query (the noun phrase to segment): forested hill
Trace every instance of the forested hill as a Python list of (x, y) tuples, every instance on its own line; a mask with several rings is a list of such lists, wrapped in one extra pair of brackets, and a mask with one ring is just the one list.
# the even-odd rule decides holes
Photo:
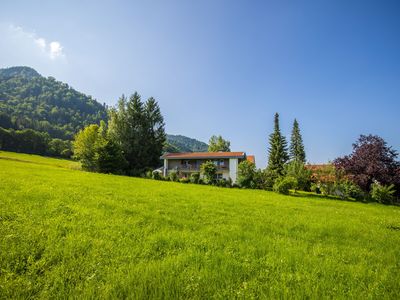
[(208, 145), (205, 143), (185, 136), (179, 135), (167, 135), (167, 140), (168, 144), (169, 144), (176, 148), (176, 149), (170, 148), (172, 149), (166, 149), (167, 152), (204, 152), (208, 150)]
[[(47, 78), (42, 76), (35, 70), (29, 67), (23, 67), (0, 68), (0, 128), (20, 130), (25, 129), (32, 129), (39, 132), (46, 132), (53, 138), (59, 138), (65, 140), (72, 140), (75, 134), (81, 129), (88, 125), (96, 123), (99, 124), (101, 120), (107, 120), (107, 110), (106, 106), (101, 104), (91, 97), (75, 90), (65, 83), (58, 81), (52, 77)], [(164, 150), (167, 152), (184, 152), (207, 151), (207, 144), (191, 138), (179, 135), (167, 135), (167, 142)]]
[(100, 122), (100, 120), (105, 120), (107, 116), (106, 107), (91, 97), (77, 91), (70, 87), (68, 84), (60, 82), (51, 77), (46, 78), (42, 76), (32, 68), (26, 67), (10, 67), (12, 68), (0, 69), (0, 127), (7, 128), (21, 129), (30, 128), (39, 131), (49, 133), (50, 136), (63, 139), (72, 139), (73, 135), (80, 129), (87, 125)]

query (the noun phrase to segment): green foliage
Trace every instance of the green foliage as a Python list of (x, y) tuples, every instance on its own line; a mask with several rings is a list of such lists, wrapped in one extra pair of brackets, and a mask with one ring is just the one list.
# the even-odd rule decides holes
[[(57, 81), (53, 77), (46, 78), (41, 76), (33, 69), (26, 67), (14, 67), (6, 69), (0, 69), (0, 110), (3, 116), (0, 116), (0, 122), (4, 128), (12, 128), (20, 130), (29, 128), (41, 132), (47, 132), (51, 137), (65, 140), (72, 139), (75, 133), (84, 127), (90, 124), (94, 124), (106, 119), (106, 107), (90, 97), (78, 92), (64, 83)], [(3, 118), (5, 113), (9, 117), (7, 120)]]
[(203, 176), (204, 182), (207, 184), (213, 184), (215, 181), (216, 174), (217, 172), (217, 168), (215, 164), (211, 161), (206, 161), (208, 162), (203, 163), (200, 168), (201, 169), (201, 173)]
[(83, 129), (77, 134), (73, 143), (74, 154), (74, 158), (80, 161), (84, 170), (93, 171), (97, 171), (97, 166), (96, 155), (99, 136), (99, 125), (93, 124)]
[(280, 177), (279, 173), (275, 170), (272, 170), (267, 168), (267, 169), (262, 172), (264, 173), (259, 175), (262, 176), (264, 189), (272, 191), (276, 180)]
[(269, 151), (268, 166), (267, 165), (268, 171), (275, 172), (281, 177), (284, 173), (284, 165), (288, 160), (287, 147), (287, 143), (285, 137), (281, 134), (279, 124), (279, 114), (276, 112), (274, 120), (274, 132), (270, 135), (269, 140), (270, 145), (268, 151)]
[(204, 152), (208, 151), (208, 145), (205, 143), (185, 136), (179, 135), (169, 135), (169, 133), (166, 137), (167, 142), (164, 149), (164, 152), (176, 153), (177, 152)]
[(176, 171), (172, 170), (173, 171), (169, 171), (168, 175), (168, 179), (171, 181), (175, 182), (179, 180), (179, 179), (178, 175)]
[(190, 177), (190, 182), (196, 184), (198, 184), (200, 179), (200, 173), (196, 172), (195, 172), (191, 174)]
[(287, 177), (280, 177), (277, 179), (275, 181), (273, 188), (274, 191), (281, 194), (285, 194), (285, 195), (289, 194), (289, 190), (294, 188), (297, 184), (297, 180), (295, 178), (286, 176)]
[(190, 182), (189, 178), (180, 178), (179, 181), (181, 183), (190, 183)]
[(162, 174), (160, 173), (162, 172), (154, 171), (152, 173), (152, 178), (156, 180), (162, 180), (164, 179)]
[(399, 207), (328, 200), (302, 193), (295, 197), (257, 190), (220, 189), (206, 186), (188, 185), (71, 170), (68, 165), (78, 166), (76, 162), (32, 155), (0, 152), (0, 296), (5, 299), (116, 299), (120, 298), (145, 299), (256, 299), (260, 298), (277, 299), (397, 299), (400, 287), (398, 257), (400, 251), (399, 218)]
[(291, 133), (290, 154), (290, 159), (296, 161), (302, 162), (304, 165), (306, 162), (306, 156), (305, 152), (302, 138), (297, 120), (295, 118), (293, 125), (292, 133)]
[(299, 160), (292, 160), (292, 161), (286, 164), (285, 167), (285, 176), (287, 176), (295, 179), (297, 184), (292, 187), (296, 190), (310, 191), (311, 179), (311, 171), (306, 168), (304, 164), (304, 163)]
[(36, 154), (54, 156), (69, 158), (72, 153), (72, 145), (70, 141), (66, 141), (59, 139), (53, 139), (46, 133), (40, 132), (30, 129), (18, 130), (0, 128), (0, 149), (7, 151), (11, 151), (32, 154)]
[(241, 187), (246, 188), (255, 188), (255, 181), (254, 183), (255, 178), (256, 168), (255, 164), (247, 160), (243, 160), (245, 161), (240, 162), (238, 166), (237, 184)]
[(144, 104), (136, 91), (128, 100), (123, 95), (119, 100), (117, 107), (110, 110), (109, 128), (108, 132), (111, 139), (121, 146), (125, 158), (128, 163), (128, 174), (133, 175), (137, 175), (143, 173), (144, 169), (149, 168), (157, 168), (160, 164), (160, 158), (165, 142), (164, 122), (158, 104), (153, 98), (149, 98)]
[(371, 186), (371, 192), (370, 192), (372, 199), (379, 203), (386, 204), (392, 204), (394, 200), (395, 188), (394, 184), (388, 185), (382, 185), (378, 182), (374, 182)]
[(217, 136), (213, 135), (210, 139), (209, 141), (208, 152), (220, 152), (218, 151), (226, 152), (230, 152), (230, 141), (223, 139), (221, 135)]
[(96, 146), (96, 154), (95, 159), (97, 163), (97, 171), (101, 173), (106, 173), (123, 174), (126, 167), (127, 163), (121, 151), (121, 147), (112, 140), (106, 139), (99, 139), (98, 143)]

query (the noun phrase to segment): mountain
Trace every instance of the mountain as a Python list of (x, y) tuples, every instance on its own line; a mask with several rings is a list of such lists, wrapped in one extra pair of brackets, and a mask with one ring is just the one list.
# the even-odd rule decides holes
[[(0, 127), (7, 129), (11, 128), (16, 130), (33, 129), (39, 133), (46, 132), (53, 138), (58, 138), (64, 140), (72, 140), (74, 135), (82, 128), (90, 124), (98, 123), (102, 120), (107, 120), (107, 106), (101, 104), (91, 97), (77, 91), (65, 83), (56, 80), (52, 77), (44, 77), (35, 70), (29, 67), (19, 66), (8, 68), (0, 69)], [(167, 143), (165, 149), (166, 152), (188, 152), (207, 151), (208, 145), (198, 140), (180, 135), (167, 135)]]
[(199, 141), (195, 139), (180, 135), (167, 135), (167, 143), (172, 147), (170, 148), (166, 147), (166, 152), (205, 152), (208, 150), (208, 146), (206, 143)]
[(106, 106), (101, 104), (91, 97), (77, 91), (65, 83), (57, 81), (52, 77), (47, 78), (42, 76), (32, 68), (26, 67), (10, 67), (12, 68), (0, 69), (0, 127), (19, 129), (24, 129), (29, 128), (34, 130), (48, 133), (51, 137), (65, 139), (72, 139), (75, 133), (80, 129), (87, 125), (100, 122), (100, 120), (106, 120), (107, 116), (107, 110)]

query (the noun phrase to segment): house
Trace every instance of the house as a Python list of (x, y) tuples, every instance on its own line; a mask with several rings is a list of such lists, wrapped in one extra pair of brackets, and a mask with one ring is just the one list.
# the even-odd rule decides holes
[(160, 157), (164, 160), (163, 176), (167, 176), (172, 171), (177, 172), (179, 177), (188, 177), (195, 172), (200, 172), (200, 166), (207, 161), (212, 161), (217, 167), (217, 179), (227, 179), (231, 178), (232, 182), (236, 182), (237, 177), (238, 165), (241, 161), (248, 160), (255, 163), (255, 156), (247, 156), (245, 152), (191, 152), (189, 153), (167, 153)]

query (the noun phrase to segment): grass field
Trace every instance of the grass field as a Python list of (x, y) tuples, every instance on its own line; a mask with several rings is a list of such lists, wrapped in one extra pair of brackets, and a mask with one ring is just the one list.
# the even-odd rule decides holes
[(156, 181), (118, 176), (88, 173), (78, 170), (79, 165), (73, 162), (12, 153), (0, 152), (0, 298), (193, 298), (197, 299), (220, 298), (323, 298), (396, 299), (400, 297), (400, 207), (329, 200), (310, 195), (302, 197), (284, 196), (265, 191), (230, 189)]

